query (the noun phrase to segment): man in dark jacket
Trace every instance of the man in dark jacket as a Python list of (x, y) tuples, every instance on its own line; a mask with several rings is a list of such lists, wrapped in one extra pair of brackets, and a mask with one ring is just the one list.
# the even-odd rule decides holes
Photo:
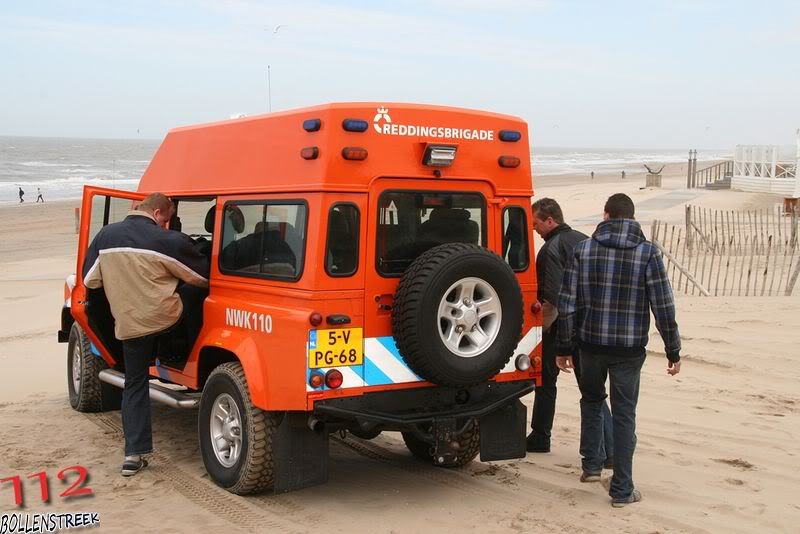
[(632, 478), (632, 460), (636, 443), (635, 420), (641, 369), (644, 362), (650, 322), (650, 309), (655, 316), (657, 328), (665, 344), (669, 375), (676, 375), (680, 370), (680, 339), (676, 321), (672, 291), (658, 247), (646, 240), (638, 223), (634, 219), (634, 204), (626, 194), (614, 194), (608, 200), (604, 209), (604, 222), (600, 223), (592, 237), (576, 246), (573, 259), (565, 273), (559, 300), (558, 358), (556, 363), (562, 370), (574, 366), (571, 355), (577, 346), (580, 354), (581, 380), (581, 429), (582, 481), (599, 481), (603, 462), (602, 447), (602, 406), (606, 397), (605, 383), (608, 376), (613, 420), (614, 446), (613, 476), (609, 490), (613, 506), (620, 507), (641, 500), (641, 494), (634, 486)]
[[(557, 314), (557, 302), (565, 266), (571, 259), (575, 245), (588, 238), (585, 234), (575, 230), (565, 223), (561, 208), (554, 199), (544, 198), (533, 203), (533, 220), (534, 230), (546, 241), (537, 255), (538, 300), (542, 308), (544, 316), (542, 347), (542, 385), (535, 390), (531, 424), (532, 430), (527, 439), (527, 452), (545, 453), (550, 451), (551, 443), (551, 433), (556, 403), (557, 390), (556, 383), (559, 372), (556, 362), (556, 336), (557, 324), (554, 320)], [(608, 431), (604, 449), (609, 461), (613, 454), (613, 445), (611, 427), (611, 413), (604, 402), (604, 410)], [(580, 381), (580, 369), (576, 363), (575, 370), (576, 379)]]
[(180, 281), (189, 284), (186, 288), (208, 286), (209, 264), (207, 258), (196, 250), (190, 238), (184, 234), (163, 228), (173, 215), (174, 207), (170, 199), (160, 193), (149, 194), (123, 221), (103, 227), (88, 248), (82, 269), (84, 285), (90, 289), (104, 288), (115, 323), (115, 337), (122, 341), (125, 367), (125, 380), (122, 403), (122, 419), (125, 438), (125, 458), (122, 468), (122, 476), (131, 476), (147, 465), (143, 455), (153, 452), (149, 392), (149, 365), (154, 354), (156, 335), (174, 326), (183, 317), (191, 328), (191, 314), (197, 314), (202, 304), (196, 292), (177, 287)]

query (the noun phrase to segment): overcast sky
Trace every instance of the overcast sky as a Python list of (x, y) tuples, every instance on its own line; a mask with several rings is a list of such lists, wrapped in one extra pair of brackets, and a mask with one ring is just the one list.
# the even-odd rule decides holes
[(387, 2), (341, 1), (150, 0), (137, 2), (5, 0), (0, 5), (0, 135), (99, 137), (160, 139), (171, 127), (231, 117), (234, 113), (259, 114), (268, 110), (267, 68), (270, 64), (272, 111), (336, 101), (422, 102), (483, 109), (521, 116), (529, 122), (533, 144), (547, 146), (681, 148), (730, 148), (739, 143), (792, 143), (800, 121), (800, 1), (698, 1), (420, 0)]

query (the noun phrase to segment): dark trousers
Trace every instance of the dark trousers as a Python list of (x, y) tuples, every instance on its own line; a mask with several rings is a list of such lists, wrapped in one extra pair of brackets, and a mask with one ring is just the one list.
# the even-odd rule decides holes
[(149, 390), (149, 365), (154, 354), (155, 336), (150, 335), (142, 337), (122, 341), (125, 367), (125, 380), (122, 398), (122, 418), (125, 441), (125, 455), (146, 454), (153, 451), (152, 438), (151, 413)]
[[(536, 388), (534, 392), (534, 400), (531, 423), (533, 444), (548, 449), (551, 441), (551, 434), (556, 404), (557, 390), (556, 383), (560, 371), (556, 365), (555, 336), (554, 329), (543, 333), (542, 348), (542, 385)], [(603, 423), (602, 427), (603, 431), (603, 459), (613, 457), (614, 446), (612, 424), (612, 415), (607, 403), (604, 402), (602, 408)], [(580, 357), (573, 357), (575, 379), (580, 384), (581, 376)]]
[(581, 444), (580, 451), (583, 458), (583, 470), (590, 473), (600, 473), (603, 464), (602, 437), (603, 418), (602, 411), (606, 396), (605, 383), (608, 376), (611, 405), (613, 413), (613, 434), (614, 438), (613, 475), (608, 494), (614, 499), (623, 499), (631, 495), (634, 488), (632, 477), (632, 461), (636, 443), (635, 422), (639, 391), (641, 369), (645, 359), (644, 355), (637, 357), (609, 355), (591, 353), (580, 350), (582, 377), (580, 382), (581, 394)]
[[(146, 454), (153, 451), (150, 399), (149, 394), (149, 368), (156, 351), (156, 341), (159, 333), (122, 341), (125, 367), (125, 382), (122, 401), (122, 416), (125, 439), (125, 455)], [(183, 303), (183, 313), (177, 324), (184, 323), (189, 339), (189, 349), (196, 338), (202, 326), (202, 304), (209, 290), (189, 285), (184, 283), (177, 291)]]

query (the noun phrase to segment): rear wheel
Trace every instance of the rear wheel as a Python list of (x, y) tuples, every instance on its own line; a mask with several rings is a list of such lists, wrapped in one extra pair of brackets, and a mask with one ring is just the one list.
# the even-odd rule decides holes
[(235, 494), (244, 495), (262, 492), (271, 488), (273, 484), (273, 466), (272, 439), (279, 422), (277, 413), (263, 411), (253, 405), (242, 366), (237, 361), (219, 365), (210, 375), (203, 390), (200, 404), (198, 429), (200, 445), (203, 461), (210, 476), (218, 485)]
[(402, 432), (403, 439), (409, 451), (415, 456), (422, 460), (429, 462), (433, 461), (436, 466), (455, 468), (464, 466), (473, 461), (480, 451), (480, 436), (479, 427), (477, 422), (473, 422), (461, 435), (458, 440), (459, 448), (459, 452), (454, 459), (443, 463), (437, 462), (432, 453), (432, 445), (411, 432)]
[(119, 409), (121, 401), (121, 390), (115, 387), (100, 381), (99, 376), (100, 371), (109, 367), (99, 355), (92, 354), (90, 341), (83, 330), (77, 323), (73, 323), (69, 336), (67, 360), (67, 375), (69, 398), (71, 407), (80, 412), (99, 412), (109, 410)]

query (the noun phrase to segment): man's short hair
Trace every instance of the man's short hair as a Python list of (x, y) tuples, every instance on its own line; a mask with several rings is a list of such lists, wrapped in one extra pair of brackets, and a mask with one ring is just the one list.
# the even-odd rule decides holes
[(150, 194), (142, 200), (137, 209), (152, 213), (157, 209), (161, 210), (162, 212), (169, 213), (173, 205), (171, 200), (167, 196), (162, 193), (157, 192)]
[(564, 224), (564, 219), (563, 214), (559, 204), (554, 199), (548, 198), (542, 198), (542, 199), (535, 201), (532, 205), (534, 216), (541, 220), (546, 220), (548, 217), (552, 217), (555, 222), (559, 224)]
[(604, 211), (608, 214), (610, 219), (633, 219), (635, 211), (634, 204), (630, 197), (622, 193), (618, 193), (609, 197), (604, 207)]

